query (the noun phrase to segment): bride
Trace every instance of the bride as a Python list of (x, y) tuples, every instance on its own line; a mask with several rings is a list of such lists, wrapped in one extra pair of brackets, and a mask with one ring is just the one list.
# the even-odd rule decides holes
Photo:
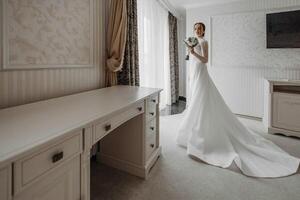
[(203, 38), (205, 33), (205, 25), (197, 22), (194, 26), (195, 33), (199, 41), (197, 46), (189, 49), (191, 55), (190, 72), (190, 96), (187, 108), (183, 114), (183, 119), (180, 126), (176, 140), (178, 144), (187, 148), (187, 153), (200, 159), (206, 163), (224, 168), (228, 167), (234, 162), (245, 175), (256, 177), (280, 177), (290, 175), (297, 172), (300, 160), (290, 155), (271, 142), (265, 139), (261, 136), (248, 130), (236, 117), (230, 110), (219, 93), (208, 73), (206, 64), (208, 61), (208, 42)]

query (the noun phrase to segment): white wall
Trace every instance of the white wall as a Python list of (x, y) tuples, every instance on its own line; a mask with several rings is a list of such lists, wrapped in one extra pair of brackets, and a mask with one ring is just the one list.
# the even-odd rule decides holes
[[(298, 58), (300, 55), (300, 49), (279, 49), (273, 50), (265, 48), (266, 33), (265, 35), (265, 14), (272, 12), (300, 9), (300, 0), (244, 0), (243, 1), (233, 2), (221, 5), (210, 6), (188, 9), (186, 14), (187, 36), (193, 35), (193, 23), (200, 21), (206, 23), (206, 39), (209, 41), (211, 62), (209, 64), (209, 71), (216, 85), (227, 103), (234, 113), (258, 117), (262, 117), (263, 113), (263, 78), (279, 78), (300, 79), (300, 66)], [(228, 25), (224, 26), (225, 22)]]

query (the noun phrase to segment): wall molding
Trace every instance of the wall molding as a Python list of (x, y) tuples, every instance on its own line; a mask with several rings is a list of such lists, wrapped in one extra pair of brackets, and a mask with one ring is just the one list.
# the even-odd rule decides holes
[(224, 16), (238, 14), (252, 13), (259, 12), (271, 13), (282, 12), (298, 10), (300, 9), (300, 6), (287, 6), (285, 7), (265, 8), (252, 9), (246, 10), (237, 11), (226, 13), (222, 13), (211, 15), (210, 17)]
[[(285, 1), (279, 0), (253, 0), (249, 1), (235, 0), (229, 0), (231, 1), (221, 3), (211, 4), (200, 6), (191, 6), (187, 7), (187, 13), (197, 10), (197, 12), (202, 13), (206, 15), (210, 13), (214, 13), (210, 16), (216, 16), (221, 15), (232, 14), (261, 11), (274, 12), (282, 10), (283, 11), (287, 9), (300, 9), (299, 0), (283, 0)], [(218, 10), (221, 6), (222, 10), (223, 11), (211, 11), (217, 8)], [(234, 7), (239, 7), (239, 9), (235, 9)]]
[(170, 0), (157, 0), (162, 6), (174, 15), (177, 19), (182, 20), (183, 18), (180, 12), (178, 12), (175, 8), (169, 1)]
[(210, 68), (219, 69), (241, 69), (250, 70), (254, 69), (261, 70), (265, 69), (272, 70), (299, 70), (300, 72), (300, 63), (299, 66), (286, 66), (282, 67), (274, 66), (265, 66), (249, 65), (250, 66), (244, 65), (216, 65)]
[(54, 64), (13, 64), (9, 63), (9, 52), (8, 35), (7, 37), (8, 31), (8, 12), (7, 14), (8, 8), (8, 0), (1, 0), (1, 5), (0, 10), (3, 12), (0, 16), (0, 26), (1, 24), (0, 33), (1, 39), (0, 43), (1, 47), (0, 54), (0, 59), (2, 67), (0, 67), (0, 70), (4, 71), (5, 70), (17, 70), (40, 69), (44, 69), (67, 68), (85, 68), (96, 67), (98, 59), (96, 53), (100, 51), (98, 51), (99, 45), (97, 45), (98, 38), (100, 33), (97, 27), (100, 22), (99, 15), (99, 10), (97, 6), (97, 0), (89, 0), (89, 6), (90, 34), (89, 59), (89, 63), (85, 64), (66, 64), (62, 63)]

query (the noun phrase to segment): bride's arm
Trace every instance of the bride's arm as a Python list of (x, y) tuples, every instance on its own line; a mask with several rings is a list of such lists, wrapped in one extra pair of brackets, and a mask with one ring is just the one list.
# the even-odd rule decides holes
[(202, 45), (201, 43), (201, 47), (203, 50), (203, 56), (202, 56), (195, 52), (193, 48), (190, 49), (191, 54), (193, 55), (197, 58), (203, 63), (207, 63), (208, 61), (208, 45), (206, 41), (205, 42), (204, 41)]

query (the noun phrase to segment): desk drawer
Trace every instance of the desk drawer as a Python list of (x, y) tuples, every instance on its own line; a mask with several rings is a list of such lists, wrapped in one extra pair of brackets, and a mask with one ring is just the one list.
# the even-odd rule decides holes
[(146, 133), (145, 137), (146, 139), (145, 143), (146, 147), (146, 161), (150, 157), (156, 148), (157, 145), (156, 144), (157, 131), (156, 128), (156, 118), (150, 121), (150, 122), (146, 124)]
[(156, 134), (147, 134), (146, 137), (146, 149), (145, 147), (146, 151), (146, 160), (150, 159), (149, 158), (152, 154), (156, 148)]
[(146, 135), (150, 135), (149, 134), (151, 135), (156, 134), (157, 130), (155, 129), (157, 129), (156, 122), (156, 118), (152, 119), (154, 120), (149, 121), (146, 125)]
[(159, 96), (155, 95), (150, 97), (146, 100), (146, 121), (149, 121), (155, 117), (156, 115), (158, 101), (158, 97)]
[(103, 122), (97, 123), (99, 124), (94, 125), (94, 134), (93, 139), (94, 137), (94, 144), (105, 136), (110, 132), (119, 126), (123, 123), (132, 118), (144, 112), (144, 101), (133, 106), (127, 110), (121, 113), (119, 113), (112, 117), (110, 119)]
[(30, 183), (42, 175), (46, 173), (57, 166), (61, 164), (70, 158), (81, 153), (82, 149), (82, 135), (80, 131), (76, 135), (69, 138), (60, 143), (53, 145), (50, 147), (46, 148), (39, 152), (28, 156), (23, 159), (16, 162), (15, 165), (15, 172), (14, 176), (15, 182), (15, 191), (17, 192)]
[(153, 105), (157, 105), (158, 103), (158, 95), (157, 94), (155, 95), (150, 96), (147, 100), (147, 102)]

